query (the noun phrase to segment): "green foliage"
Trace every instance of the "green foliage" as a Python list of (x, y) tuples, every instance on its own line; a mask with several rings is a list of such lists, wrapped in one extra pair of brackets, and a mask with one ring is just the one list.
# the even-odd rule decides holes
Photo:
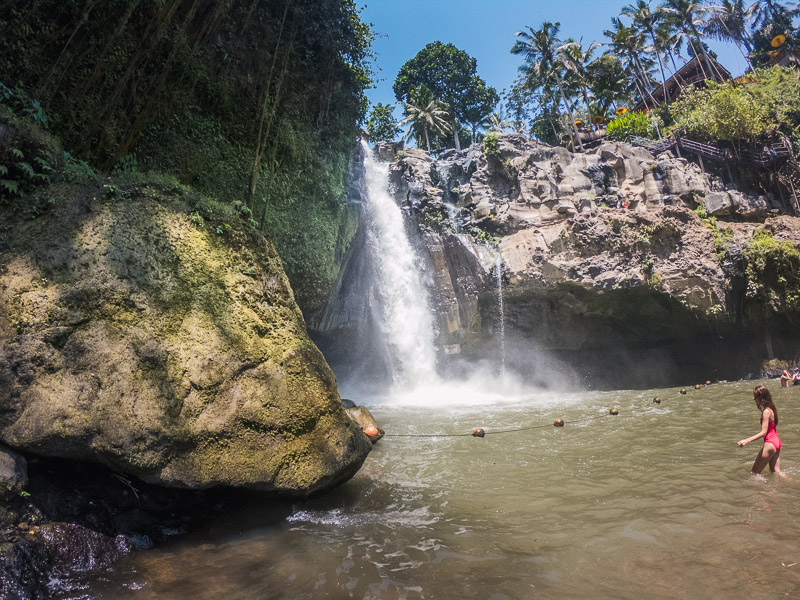
[(591, 88), (596, 103), (594, 114), (605, 116), (612, 112), (612, 104), (629, 103), (631, 99), (627, 91), (629, 75), (625, 70), (619, 58), (609, 55), (605, 55), (593, 61), (586, 66), (587, 75), (591, 83)]
[(497, 91), (487, 85), (477, 74), (477, 61), (453, 45), (436, 41), (425, 46), (417, 55), (402, 66), (392, 88), (398, 101), (408, 102), (413, 92), (423, 85), (429, 89), (434, 99), (444, 102), (449, 108), (452, 118), (461, 123), (480, 123), (491, 111), (499, 99)]
[(657, 125), (657, 121), (646, 114), (635, 112), (630, 112), (612, 120), (607, 127), (607, 133), (610, 138), (619, 141), (623, 141), (629, 136), (635, 136), (653, 139), (657, 137), (656, 129)]
[(400, 130), (398, 123), (394, 118), (392, 106), (379, 103), (373, 107), (366, 125), (366, 127), (371, 141), (393, 141), (397, 136)]
[(467, 231), (477, 242), (485, 244), (486, 243), (495, 243), (499, 242), (500, 238), (491, 232), (477, 225), (472, 225), (468, 227)]
[(800, 308), (800, 252), (789, 240), (777, 241), (769, 230), (757, 230), (743, 253), (746, 263), (745, 268), (748, 280), (747, 296), (771, 304), (777, 310), (797, 312)]
[(486, 119), (490, 116), (500, 100), (498, 93), (493, 87), (487, 86), (483, 80), (475, 74), (472, 79), (471, 84), (464, 99), (464, 105), (460, 116), (464, 123), (470, 126), (472, 135), (470, 137), (474, 144), (477, 130)]
[(675, 121), (672, 130), (684, 131), (694, 139), (710, 142), (725, 142), (736, 148), (760, 143), (770, 132), (778, 130), (794, 139), (800, 139), (800, 83), (794, 70), (780, 67), (771, 67), (745, 76), (741, 83), (729, 82), (722, 84), (709, 83), (706, 89), (690, 88), (670, 109)]
[(720, 228), (715, 216), (709, 216), (703, 205), (699, 205), (694, 211), (706, 226), (711, 229), (714, 240), (714, 245), (715, 253), (721, 265), (731, 261), (734, 253), (734, 247), (733, 232), (730, 227)]
[(55, 170), (51, 164), (53, 158), (45, 148), (28, 148), (24, 150), (15, 146), (0, 146), (0, 207), (9, 204), (20, 201), (39, 186), (50, 183)]
[[(111, 2), (44, 0), (31, 3), (14, 2), (0, 11), (0, 70), (7, 85), (0, 84), (0, 108), (57, 135), (71, 154), (64, 156), (63, 173), (65, 180), (88, 182), (96, 179), (95, 171), (131, 176), (141, 173), (162, 173), (226, 203), (249, 203), (251, 225), (254, 221), (276, 244), (299, 300), (307, 305), (336, 277), (338, 249), (350, 240), (312, 245), (317, 254), (310, 254), (288, 228), (299, 227), (323, 239), (351, 231), (341, 223), (348, 161), (367, 107), (365, 92), (371, 82), (370, 60), (373, 35), (369, 25), (363, 23), (354, 0), (297, 0), (290, 2), (227, 0), (223, 2)], [(22, 190), (27, 183), (25, 162), (38, 174), (45, 175), (29, 157), (11, 163), (0, 155), (0, 163), (10, 172), (0, 177), (10, 183), (2, 186)]]
[(789, 12), (776, 1), (773, 0), (764, 4), (770, 4), (771, 8), (762, 7), (758, 20), (759, 25), (753, 33), (752, 40), (753, 50), (751, 59), (755, 65), (764, 65), (769, 61), (771, 53), (774, 49), (771, 45), (771, 40), (777, 35), (781, 34), (786, 36), (786, 41), (783, 48), (789, 50), (796, 50), (800, 46), (796, 34), (792, 35), (793, 28), (792, 17)]
[(440, 205), (429, 207), (423, 212), (422, 223), (427, 226), (436, 231), (441, 231), (443, 222), (446, 220), (446, 211), (444, 207)]
[(24, 112), (28, 114), (31, 119), (36, 122), (43, 126), (46, 126), (48, 122), (48, 119), (38, 101), (34, 101), (31, 106), (24, 109)]
[(735, 87), (733, 83), (715, 84), (710, 81), (707, 88), (689, 88), (671, 107), (671, 113), (675, 119), (674, 130), (683, 131), (693, 139), (709, 142), (724, 142), (754, 141), (765, 135), (768, 130), (768, 108), (749, 94), (743, 92), (743, 87)]
[(445, 104), (434, 98), (433, 94), (423, 83), (418, 88), (412, 91), (408, 101), (403, 103), (405, 116), (399, 126), (409, 125), (405, 138), (414, 137), (418, 147), (424, 147), (430, 153), (433, 149), (431, 140), (437, 136), (445, 135), (450, 129), (450, 122), (451, 117)]
[(85, 161), (74, 158), (69, 152), (63, 152), (63, 170), (65, 179), (69, 182), (73, 182), (88, 183), (97, 180), (98, 177), (92, 168)]
[(116, 170), (123, 173), (133, 173), (138, 171), (138, 161), (135, 153), (130, 153), (122, 157), (117, 165)]
[(496, 157), (500, 155), (499, 144), (500, 134), (493, 132), (489, 132), (484, 136), (483, 143), (483, 154), (487, 157)]

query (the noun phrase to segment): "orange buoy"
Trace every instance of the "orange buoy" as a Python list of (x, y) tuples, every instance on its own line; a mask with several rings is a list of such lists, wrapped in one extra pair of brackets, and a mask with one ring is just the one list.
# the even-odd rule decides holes
[(383, 434), (374, 426), (370, 425), (362, 429), (363, 433), (368, 437), (373, 444), (383, 437)]
[(472, 436), (475, 437), (483, 438), (485, 435), (485, 431), (483, 428), (477, 427), (475, 428), (474, 428), (472, 432)]
[(711, 385), (712, 382), (710, 380), (706, 380), (705, 384), (706, 386)]
[(553, 423), (555, 427), (563, 427), (564, 425), (564, 420), (560, 418), (556, 418)]
[(619, 410), (616, 408), (612, 408), (609, 410), (609, 414), (615, 416), (616, 416), (619, 414)]
[(698, 384), (696, 384), (695, 387), (696, 391), (697, 390), (701, 389), (702, 386)]

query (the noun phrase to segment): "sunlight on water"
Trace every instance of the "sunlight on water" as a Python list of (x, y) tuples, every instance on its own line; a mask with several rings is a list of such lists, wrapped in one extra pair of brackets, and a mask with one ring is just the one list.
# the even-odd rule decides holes
[[(758, 431), (758, 413), (751, 404), (753, 382), (714, 385), (680, 395), (678, 389), (571, 394), (537, 393), (500, 398), (493, 382), (482, 396), (465, 385), (461, 390), (429, 389), (436, 402), (382, 403), (369, 406), (389, 435), (377, 444), (361, 471), (348, 483), (322, 498), (286, 505), (267, 503), (229, 516), (199, 534), (161, 549), (140, 552), (91, 587), (90, 598), (297, 599), (350, 598), (410, 599), (645, 598), (776, 598), (800, 596), (800, 439), (800, 389), (771, 386), (779, 411), (785, 479), (767, 473), (759, 481), (748, 474), (760, 443), (738, 449), (735, 441)], [(483, 440), (468, 435), (476, 425), (486, 428)], [(567, 421), (563, 429), (551, 426), (557, 416)], [(467, 397), (471, 402), (459, 405), (450, 398)], [(620, 416), (609, 416), (609, 407), (619, 408)]]

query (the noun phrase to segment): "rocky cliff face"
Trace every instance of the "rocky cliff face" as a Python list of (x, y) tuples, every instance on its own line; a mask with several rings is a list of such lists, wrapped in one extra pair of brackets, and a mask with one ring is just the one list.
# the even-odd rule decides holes
[(155, 484), (192, 488), (231, 486), (304, 496), (340, 483), (356, 473), (372, 445), (342, 410), (334, 376), (305, 331), (305, 325), (275, 251), (267, 239), (240, 223), (191, 208), (182, 192), (146, 185), (82, 189), (64, 184), (48, 191), (59, 198), (53, 210), (32, 221), (18, 220), (7, 233), (0, 254), (0, 441), (26, 454), (95, 461)]
[(757, 371), (763, 358), (794, 356), (795, 311), (788, 288), (758, 280), (758, 271), (748, 267), (748, 252), (757, 231), (791, 254), (800, 243), (797, 219), (786, 215), (787, 207), (771, 194), (743, 191), (703, 172), (699, 166), (668, 153), (655, 157), (644, 149), (610, 142), (582, 155), (535, 143), (521, 135), (502, 136), (497, 151), (488, 156), (477, 145), (461, 153), (449, 152), (436, 160), (420, 150), (406, 149), (398, 158), (393, 146), (379, 146), (378, 153), (395, 162), (390, 180), (396, 199), (408, 210), (432, 272), (433, 308), (437, 313), (442, 364), (459, 369), (459, 359), (496, 359), (500, 353), (497, 265), (501, 264), (506, 364), (543, 384), (566, 373), (599, 387), (647, 386), (688, 381), (740, 377)]

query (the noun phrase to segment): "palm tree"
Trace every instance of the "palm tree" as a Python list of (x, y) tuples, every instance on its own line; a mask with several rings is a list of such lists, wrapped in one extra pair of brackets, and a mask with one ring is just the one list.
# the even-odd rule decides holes
[[(744, 0), (721, 0), (721, 4), (711, 6), (708, 8), (710, 16), (704, 25), (703, 32), (720, 40), (734, 43), (740, 51), (751, 68), (754, 68), (747, 55), (753, 51), (752, 40), (747, 29), (747, 24), (753, 15), (752, 11), (744, 6)], [(747, 49), (747, 53), (743, 50), (743, 46)]]
[(747, 10), (752, 15), (753, 21), (753, 27), (761, 26), (779, 17), (782, 12), (791, 17), (797, 16), (800, 11), (800, 7), (797, 2), (788, 2), (794, 8), (790, 8), (783, 3), (773, 0), (756, 0)]
[(524, 74), (534, 90), (546, 86), (549, 81), (555, 83), (569, 117), (575, 138), (582, 151), (583, 146), (575, 124), (573, 114), (565, 93), (565, 87), (562, 75), (564, 68), (563, 63), (559, 56), (559, 50), (561, 43), (557, 36), (560, 28), (560, 23), (544, 22), (540, 29), (536, 30), (528, 26), (526, 31), (520, 31), (516, 32), (517, 40), (511, 50), (512, 54), (523, 56), (527, 64), (520, 67), (520, 71)]
[(444, 103), (434, 98), (432, 92), (423, 84), (419, 89), (415, 90), (410, 94), (409, 102), (403, 102), (406, 117), (398, 124), (402, 126), (410, 123), (410, 125), (404, 137), (406, 140), (413, 135), (418, 143), (424, 138), (428, 152), (431, 152), (430, 133), (443, 134), (447, 133), (450, 129), (448, 108)]
[(591, 121), (593, 114), (588, 92), (590, 85), (589, 77), (587, 71), (587, 66), (592, 62), (592, 58), (595, 50), (601, 45), (593, 41), (584, 52), (581, 41), (576, 42), (570, 39), (563, 45), (559, 49), (559, 55), (568, 73), (571, 74), (576, 86), (580, 88), (585, 105), (589, 115), (589, 120)]
[(499, 105), (496, 111), (492, 112), (482, 124), (487, 130), (496, 133), (501, 133), (509, 129), (515, 129), (515, 125), (512, 121), (507, 119), (502, 105)]
[(646, 95), (649, 95), (651, 100), (656, 103), (650, 92), (652, 80), (642, 60), (642, 55), (644, 51), (644, 34), (626, 25), (617, 17), (611, 17), (613, 29), (604, 31), (604, 35), (610, 38), (611, 54), (615, 55), (626, 64), (633, 75), (634, 84), (641, 99), (644, 100)]
[(661, 55), (662, 48), (660, 44), (660, 39), (657, 33), (663, 14), (660, 10), (653, 11), (650, 7), (650, 0), (638, 0), (636, 4), (623, 7), (621, 15), (633, 19), (634, 27), (638, 27), (643, 32), (650, 36), (652, 43), (652, 48), (657, 58), (667, 102), (670, 101), (666, 84), (666, 80), (664, 67)]
[(707, 10), (701, 3), (690, 0), (665, 0), (662, 8), (669, 22), (676, 32), (676, 45), (685, 39), (693, 55), (698, 58), (703, 76), (707, 79), (713, 77), (713, 71), (704, 46), (700, 42), (700, 36), (699, 29), (704, 26), (704, 16)]

